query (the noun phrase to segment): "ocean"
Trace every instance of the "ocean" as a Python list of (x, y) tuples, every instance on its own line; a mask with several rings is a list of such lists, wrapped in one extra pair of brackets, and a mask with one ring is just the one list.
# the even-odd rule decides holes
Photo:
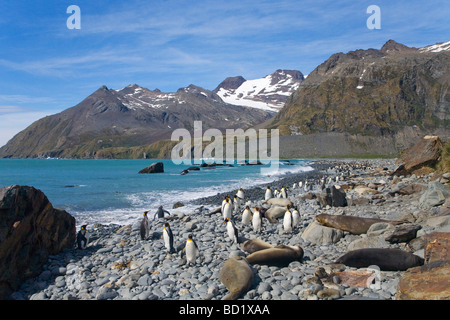
[[(218, 166), (214, 168), (203, 168), (199, 171), (191, 171), (184, 176), (180, 173), (190, 165), (176, 165), (170, 160), (91, 160), (57, 159), (0, 159), (0, 187), (12, 185), (25, 185), (32, 186), (44, 192), (54, 207), (66, 210), (76, 218), (77, 227), (84, 224), (116, 224), (123, 225), (133, 223), (142, 216), (143, 211), (149, 210), (151, 219), (160, 205), (170, 212), (177, 211), (189, 213), (197, 206), (187, 204), (189, 201), (241, 188), (245, 189), (261, 184), (266, 184), (290, 174), (299, 173), (313, 170), (308, 160), (289, 160), (289, 164), (280, 160), (278, 170), (262, 173), (261, 167), (270, 168), (268, 164), (260, 166), (243, 166), (235, 163), (234, 167)], [(163, 162), (165, 172), (156, 174), (137, 174), (140, 170), (157, 161)], [(179, 201), (187, 205), (177, 209), (172, 209), (174, 203)]]

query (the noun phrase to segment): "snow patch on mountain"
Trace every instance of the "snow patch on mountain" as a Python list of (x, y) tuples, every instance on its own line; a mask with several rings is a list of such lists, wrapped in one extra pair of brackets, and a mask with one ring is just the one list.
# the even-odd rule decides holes
[(424, 52), (433, 52), (450, 51), (450, 41), (446, 41), (448, 42), (439, 43), (421, 48), (420, 47), (419, 51)]
[(304, 77), (299, 71), (291, 70), (277, 70), (277, 71), (260, 79), (248, 80), (244, 81), (241, 85), (236, 88), (226, 88), (219, 86), (214, 90), (223, 101), (230, 104), (250, 107), (270, 111), (278, 112), (284, 105), (291, 94), (297, 90), (304, 78)]

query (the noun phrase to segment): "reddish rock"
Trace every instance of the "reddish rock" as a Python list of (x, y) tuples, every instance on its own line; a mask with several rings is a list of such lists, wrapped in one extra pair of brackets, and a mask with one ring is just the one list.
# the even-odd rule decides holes
[(426, 235), (425, 254), (425, 263), (431, 263), (437, 261), (450, 261), (450, 232), (433, 232), (433, 233)]
[(54, 208), (43, 192), (32, 187), (18, 185), (0, 188), (0, 299), (4, 299), (20, 287), (21, 283), (28, 278), (36, 275), (40, 272), (43, 265), (47, 262), (49, 255), (57, 254), (61, 249), (73, 247), (76, 237), (75, 218), (65, 211)]
[(337, 276), (341, 279), (341, 284), (346, 284), (350, 286), (355, 287), (368, 288), (371, 283), (375, 279), (376, 275), (375, 273), (366, 269), (362, 269), (358, 270), (350, 270), (339, 272), (334, 272), (328, 277), (328, 281), (332, 283), (333, 276)]
[(397, 289), (397, 300), (450, 300), (450, 233), (446, 232), (436, 232), (426, 235), (425, 256), (425, 265), (409, 269), (405, 272), (399, 282)]
[(406, 271), (400, 280), (397, 289), (396, 300), (450, 300), (450, 261), (436, 261), (422, 266), (412, 268)]

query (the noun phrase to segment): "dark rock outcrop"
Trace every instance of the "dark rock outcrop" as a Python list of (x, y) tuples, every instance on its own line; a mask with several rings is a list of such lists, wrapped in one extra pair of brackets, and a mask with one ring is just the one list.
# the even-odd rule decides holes
[(15, 289), (16, 291), (24, 280), (38, 274), (50, 255), (57, 254), (61, 249), (74, 247), (76, 235), (76, 227), (75, 218), (65, 211), (54, 208), (43, 192), (32, 187), (16, 185), (0, 188), (0, 299), (6, 299)]
[(410, 174), (424, 167), (435, 167), (439, 160), (441, 156), (442, 148), (442, 142), (439, 137), (435, 136), (425, 136), (420, 142), (409, 148), (403, 151), (400, 157), (397, 162), (402, 165), (400, 174)]
[(164, 171), (164, 166), (162, 162), (156, 162), (138, 172), (140, 173), (139, 174), (159, 173), (163, 173)]
[(335, 207), (343, 207), (347, 206), (347, 203), (346, 194), (342, 189), (338, 188), (337, 189), (334, 185), (328, 188), (325, 188), (319, 196), (319, 201), (322, 206), (327, 206), (327, 205)]

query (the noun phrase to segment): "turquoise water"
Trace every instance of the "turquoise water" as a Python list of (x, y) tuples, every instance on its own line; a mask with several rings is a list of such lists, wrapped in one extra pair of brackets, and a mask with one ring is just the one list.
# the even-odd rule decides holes
[[(78, 225), (85, 224), (100, 223), (107, 224), (111, 223), (124, 224), (131, 223), (142, 216), (142, 211), (149, 210), (153, 214), (160, 205), (171, 212), (173, 204), (179, 201), (186, 203), (187, 201), (239, 188), (245, 188), (272, 181), (286, 174), (312, 170), (307, 161), (300, 160), (290, 161), (295, 164), (287, 166), (280, 163), (278, 170), (273, 170), (269, 173), (261, 173), (261, 167), (269, 168), (269, 165), (255, 166), (216, 167), (215, 169), (201, 169), (201, 171), (192, 171), (184, 176), (180, 174), (182, 170), (187, 169), (189, 165), (174, 165), (171, 160), (81, 160), (57, 159), (0, 159), (0, 187), (16, 184), (32, 186), (43, 191), (55, 207), (63, 209), (75, 216)], [(139, 171), (156, 161), (160, 161), (164, 163), (165, 172), (158, 174), (138, 174)], [(188, 206), (176, 210), (189, 212), (193, 207)]]

